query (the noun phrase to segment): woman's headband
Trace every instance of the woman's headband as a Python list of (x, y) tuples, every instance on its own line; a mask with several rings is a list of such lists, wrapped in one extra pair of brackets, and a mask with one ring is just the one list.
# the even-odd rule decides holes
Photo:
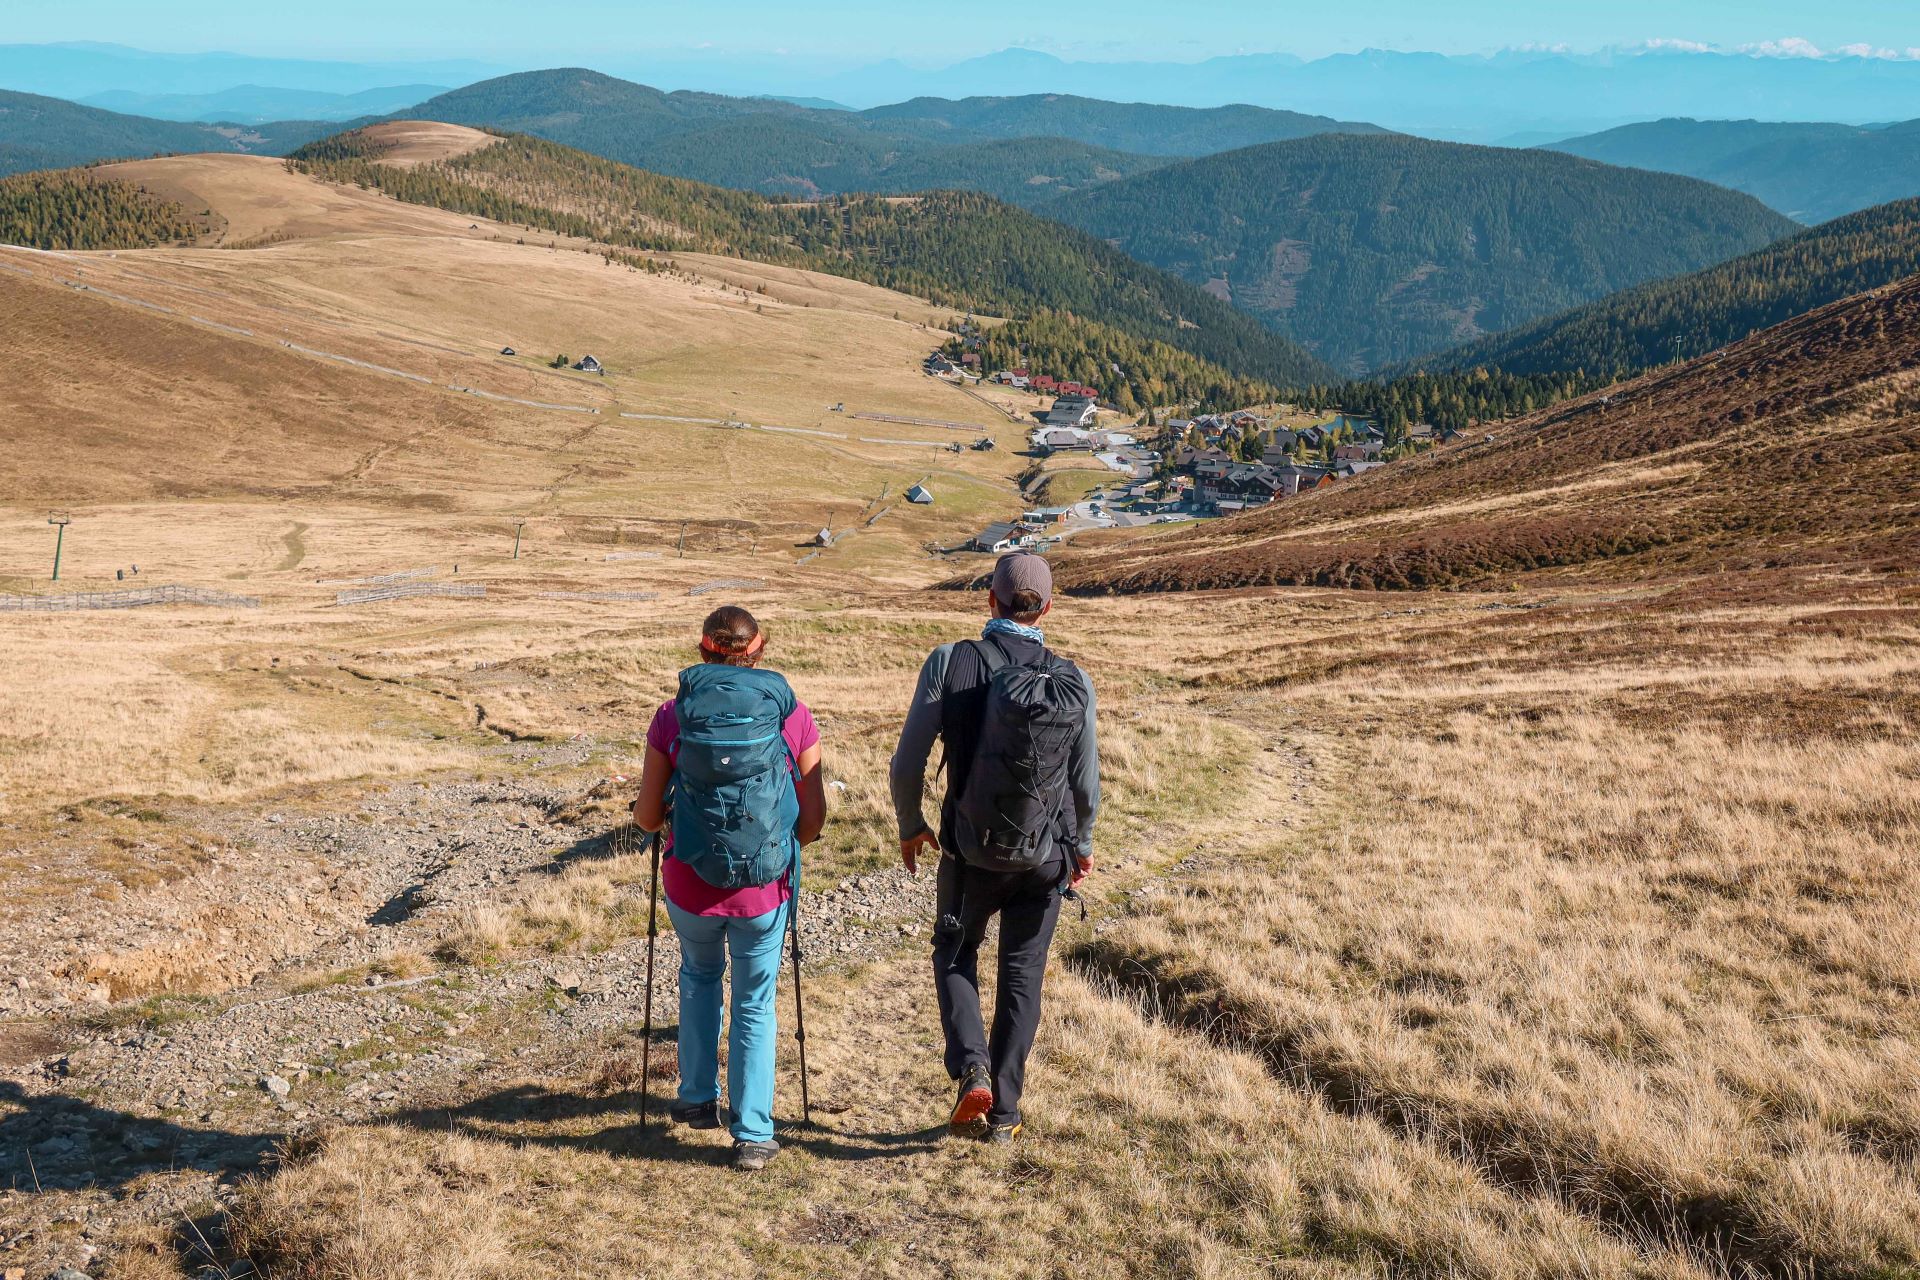
[(700, 648), (705, 652), (719, 656), (728, 657), (744, 656), (749, 657), (758, 655), (764, 647), (766, 633), (762, 632), (756, 634), (750, 642), (742, 649), (732, 649), (724, 647), (715, 641), (714, 637), (703, 634), (700, 643)]

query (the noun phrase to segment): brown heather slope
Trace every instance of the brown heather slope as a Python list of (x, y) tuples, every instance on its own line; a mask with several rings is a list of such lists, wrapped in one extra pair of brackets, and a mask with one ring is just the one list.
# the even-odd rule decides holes
[(1516, 577), (1622, 580), (1728, 570), (1854, 566), (1880, 571), (1913, 566), (1920, 556), (1920, 276), (1895, 286), (1843, 300), (1696, 360), (1499, 427), (1353, 482), (1179, 536), (1138, 540), (1070, 560), (1060, 568), (1064, 585), (1079, 593), (1296, 585), (1399, 589), (1505, 586)]

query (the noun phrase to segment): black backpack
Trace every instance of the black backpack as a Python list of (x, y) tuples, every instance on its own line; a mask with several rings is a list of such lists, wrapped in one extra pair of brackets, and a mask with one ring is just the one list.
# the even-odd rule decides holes
[(955, 812), (955, 851), (970, 865), (1001, 872), (1037, 869), (1053, 855), (1059, 819), (1070, 802), (1069, 769), (1072, 752), (1083, 727), (1090, 694), (1083, 674), (1073, 664), (1044, 651), (1035, 664), (1012, 664), (997, 644), (973, 641), (989, 676), (979, 737)]

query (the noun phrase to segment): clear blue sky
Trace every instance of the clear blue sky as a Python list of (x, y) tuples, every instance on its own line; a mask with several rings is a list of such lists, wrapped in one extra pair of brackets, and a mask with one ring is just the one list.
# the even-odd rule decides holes
[(0, 0), (0, 43), (95, 40), (170, 51), (224, 50), (251, 54), (355, 59), (461, 57), (521, 65), (704, 52), (785, 55), (819, 65), (850, 66), (890, 56), (935, 66), (1016, 44), (1077, 58), (1192, 60), (1220, 53), (1282, 51), (1309, 57), (1370, 47), (1466, 52), (1539, 44), (1586, 50), (1661, 38), (1729, 47), (1797, 38), (1827, 51), (1861, 44), (1903, 52), (1920, 44), (1920, 8), (1911, 0), (1343, 0), (980, 0), (937, 6), (901, 0), (719, 0), (706, 4), (584, 0), (555, 4), (482, 0), (333, 0), (295, 5), (276, 0), (200, 0), (162, 4), (151, 0)]

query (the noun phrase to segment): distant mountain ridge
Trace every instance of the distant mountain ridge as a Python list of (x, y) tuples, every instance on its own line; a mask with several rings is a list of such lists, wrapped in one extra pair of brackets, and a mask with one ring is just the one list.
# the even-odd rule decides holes
[(1350, 374), (1393, 365), (1479, 334), (1499, 332), (1631, 285), (1716, 263), (1793, 233), (1797, 225), (1748, 197), (1691, 179), (1607, 166), (1549, 151), (1472, 147), (1397, 135), (1325, 134), (1182, 162), (1053, 201), (1043, 211), (1232, 301)]
[(1804, 223), (1815, 224), (1890, 201), (1920, 195), (1920, 119), (1870, 127), (1832, 123), (1668, 119), (1632, 125), (1551, 144), (1550, 149), (1618, 165), (1688, 175), (1751, 194), (1778, 211)]
[[(1026, 205), (1156, 166), (1165, 157), (1200, 154), (1256, 140), (1298, 137), (1325, 130), (1380, 131), (1374, 126), (1248, 107), (1208, 111), (1042, 95), (1029, 98), (964, 100), (923, 99), (865, 112), (811, 108), (783, 100), (654, 89), (581, 67), (500, 76), (421, 102), (406, 114), (543, 137), (656, 172), (765, 193), (806, 197), (862, 191), (894, 192), (949, 187), (984, 191)], [(1029, 148), (988, 146), (1022, 139), (1046, 140)]]
[(448, 90), (446, 85), (407, 84), (343, 93), (245, 84), (210, 94), (149, 94), (120, 90), (100, 93), (81, 100), (82, 105), (165, 120), (257, 124), (286, 120), (343, 121), (390, 114)]
[(1113, 101), (1062, 94), (1037, 94), (1013, 97), (973, 97), (956, 100), (922, 97), (861, 112), (866, 119), (891, 125), (938, 126), (960, 136), (970, 135), (1006, 139), (1043, 136), (1069, 138), (1092, 145), (1162, 157), (1195, 157), (1248, 146), (1327, 133), (1382, 133), (1380, 126), (1241, 104), (1202, 108)]
[(1235, 54), (1196, 60), (1073, 61), (1030, 49), (1009, 49), (934, 69), (891, 61), (817, 80), (815, 91), (837, 100), (869, 106), (921, 95), (954, 97), (1048, 93), (1110, 97), (1115, 84), (1149, 101), (1198, 107), (1243, 103), (1373, 121), (1389, 128), (1487, 142), (1525, 131), (1558, 130), (1564, 138), (1649, 118), (1763, 113), (1785, 119), (1887, 120), (1920, 117), (1920, 61), (1840, 54), (1823, 57), (1769, 57), (1734, 51), (1607, 50), (1591, 53), (1512, 49), (1489, 55), (1456, 55), (1376, 49), (1306, 60), (1282, 53)]
[(459, 85), (499, 73), (506, 68), (478, 61), (457, 59), (398, 60), (375, 62), (269, 57), (217, 52), (165, 53), (100, 42), (65, 42), (44, 44), (0, 44), (0, 88), (77, 100), (108, 92), (147, 94), (215, 94), (243, 85), (278, 85), (290, 90), (351, 94), (383, 86), (414, 84)]
[[(924, 96), (954, 99), (1066, 94), (1101, 100), (1120, 96), (1203, 109), (1237, 103), (1358, 120), (1453, 140), (1491, 142), (1530, 133), (1539, 141), (1589, 134), (1629, 122), (1666, 117), (1770, 116), (1776, 119), (1878, 121), (1920, 118), (1920, 61), (1851, 52), (1792, 58), (1725, 50), (1615, 49), (1586, 53), (1521, 49), (1481, 56), (1373, 49), (1306, 60), (1286, 53), (1250, 52), (1192, 60), (1074, 61), (1031, 49), (1010, 48), (940, 66), (938, 53), (838, 70), (829, 58), (707, 51), (596, 53), (596, 66), (627, 79), (746, 96), (776, 96), (868, 108)], [(461, 85), (523, 69), (468, 60), (365, 63), (247, 57), (230, 54), (160, 54), (104, 44), (0, 45), (0, 87), (80, 100), (107, 91), (206, 94), (249, 83), (345, 93), (410, 82)], [(1080, 139), (1126, 150), (1112, 140)]]
[(338, 129), (337, 121), (283, 121), (261, 126), (225, 125), (155, 120), (88, 107), (60, 99), (0, 90), (0, 176), (34, 169), (67, 167), (107, 159), (208, 151), (233, 151), (277, 156)]
[(1687, 275), (1655, 281), (1418, 362), (1420, 367), (1440, 371), (1490, 367), (1521, 374), (1579, 370), (1607, 377), (1627, 376), (1670, 361), (1689, 359), (1842, 298), (1887, 286), (1920, 272), (1920, 197), (1891, 203), (1822, 224), (1748, 254)]
[[(199, 97), (166, 97), (165, 110), (223, 115), (220, 121), (162, 120), (38, 96), (0, 92), (0, 173), (174, 152), (235, 150), (280, 155), (341, 128), (375, 119), (427, 118), (543, 137), (668, 175), (795, 199), (857, 192), (900, 193), (945, 188), (979, 191), (1027, 206), (1160, 166), (1172, 155), (1237, 143), (1248, 136), (1294, 137), (1323, 128), (1365, 131), (1375, 127), (1246, 107), (1209, 112), (1054, 97), (966, 102), (922, 100), (890, 113), (860, 113), (781, 100), (655, 89), (585, 69), (567, 68), (500, 77), (429, 97), (417, 105), (391, 106), (409, 86), (352, 95), (238, 89)], [(328, 112), (381, 106), (347, 120), (249, 120), (284, 99), (313, 104)], [(1106, 136), (1140, 144), (1140, 150), (1117, 149), (1088, 139)], [(133, 105), (152, 100), (118, 92), (106, 100)]]

